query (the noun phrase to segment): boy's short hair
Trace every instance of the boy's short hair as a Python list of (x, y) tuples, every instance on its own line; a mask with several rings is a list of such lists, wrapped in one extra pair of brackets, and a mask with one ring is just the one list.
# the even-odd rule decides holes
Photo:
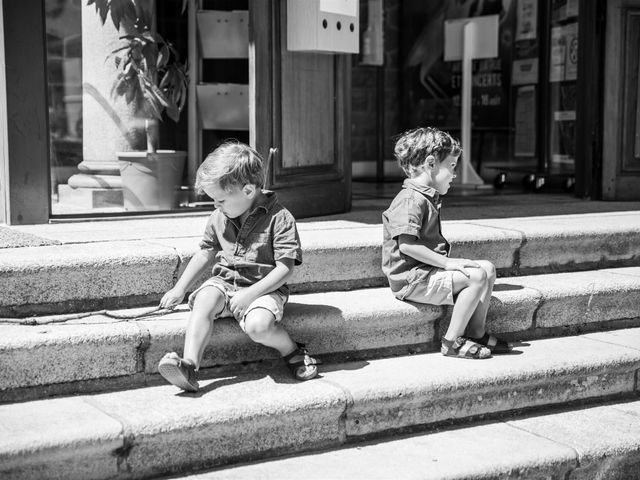
[(218, 146), (215, 150), (208, 154), (196, 173), (195, 188), (199, 194), (205, 193), (204, 188), (211, 185), (218, 185), (225, 190), (235, 186), (240, 187), (249, 184), (262, 188), (265, 182), (265, 177), (263, 159), (257, 151), (244, 143), (233, 141), (229, 141)]
[(432, 127), (423, 127), (407, 131), (398, 136), (394, 149), (394, 155), (399, 165), (408, 177), (412, 176), (413, 172), (425, 162), (426, 158), (430, 155), (434, 156), (438, 162), (443, 162), (449, 155), (458, 156), (463, 152), (459, 142), (447, 133)]

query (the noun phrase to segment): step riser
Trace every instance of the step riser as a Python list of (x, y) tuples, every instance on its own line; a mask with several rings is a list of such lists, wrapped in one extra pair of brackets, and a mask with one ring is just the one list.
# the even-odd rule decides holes
[[(636, 377), (640, 364), (640, 350), (632, 347), (640, 341), (640, 330), (542, 341), (528, 347), (525, 355), (504, 357), (482, 362), (471, 362), (429, 355), (374, 361), (355, 370), (346, 365), (334, 365), (318, 380), (301, 384), (289, 382), (284, 372), (271, 371), (267, 377), (253, 376), (253, 395), (266, 394), (259, 402), (247, 396), (246, 385), (234, 384), (233, 379), (220, 379), (204, 386), (205, 391), (198, 397), (170, 394), (165, 386), (137, 393), (120, 392), (89, 398), (75, 397), (38, 402), (28, 406), (32, 414), (28, 422), (33, 431), (51, 426), (52, 415), (63, 411), (64, 426), (44, 452), (39, 445), (0, 442), (0, 463), (14, 478), (25, 478), (41, 469), (57, 452), (69, 459), (60, 472), (49, 470), (51, 477), (83, 478), (108, 478), (116, 470), (134, 477), (150, 476), (190, 468), (201, 468), (330, 446), (336, 447), (351, 441), (410, 427), (434, 425), (452, 420), (560, 404), (581, 400), (637, 394)], [(103, 450), (101, 456), (94, 450), (93, 461), (100, 465), (111, 459), (110, 469), (94, 474), (85, 470), (84, 457), (68, 452), (87, 449), (92, 445)], [(67, 429), (80, 429), (90, 417), (103, 419), (99, 429), (93, 428), (71, 446), (64, 441)], [(95, 437), (112, 436), (120, 427), (121, 446), (117, 449), (107, 442), (99, 443)], [(13, 409), (9, 406), (0, 406), (0, 421), (5, 422)], [(7, 432), (24, 427), (17, 422), (8, 422)], [(292, 394), (296, 400), (296, 409), (289, 409)], [(171, 411), (172, 423), (167, 425), (165, 417)], [(74, 462), (80, 462), (81, 472), (74, 470)]]
[[(153, 382), (159, 360), (170, 350), (182, 353), (188, 310), (168, 314), (163, 320), (112, 323), (111, 319), (102, 317), (103, 325), (3, 326), (5, 338), (0, 338), (0, 362), (8, 371), (0, 379), (0, 403), (22, 398), (37, 398), (51, 392), (52, 387), (59, 392), (103, 390), (114, 386)], [(322, 296), (301, 296), (302, 304), (294, 299), (289, 305), (285, 325), (292, 338), (307, 345), (314, 353), (336, 357), (400, 354), (436, 349), (436, 326), (446, 312), (443, 308), (426, 305), (414, 305), (396, 301), (386, 289), (380, 291), (377, 300), (368, 295), (358, 297), (358, 292), (339, 292)], [(203, 357), (202, 368), (230, 366), (232, 371), (246, 369), (243, 365), (261, 362), (266, 366), (254, 365), (254, 369), (262, 370), (279, 359), (276, 351), (251, 341), (234, 319), (220, 319), (215, 323), (213, 332)], [(341, 306), (340, 310), (325, 304), (327, 296)], [(98, 382), (104, 378), (104, 386)]]
[[(107, 308), (122, 308), (153, 304), (172, 286), (195, 251), (197, 240), (115, 242), (0, 250), (0, 316), (10, 317), (71, 312)], [(552, 235), (501, 229), (485, 226), (452, 224), (448, 228), (452, 230), (453, 255), (457, 257), (489, 259), (495, 264), (501, 276), (535, 274), (564, 271), (580, 271), (592, 268), (619, 267), (640, 265), (640, 257), (637, 252), (638, 233), (634, 231), (592, 232), (556, 232)], [(290, 283), (293, 292), (305, 293), (382, 286), (387, 285), (381, 271), (381, 231), (370, 228), (355, 238), (349, 230), (335, 232), (330, 246), (320, 243), (308, 232), (303, 264), (297, 267)]]
[[(153, 382), (159, 360), (169, 351), (182, 352), (188, 311), (180, 310), (156, 320), (115, 322), (107, 317), (79, 320), (86, 323), (102, 321), (107, 323), (83, 325), (3, 326), (4, 337), (0, 339), (0, 362), (8, 372), (0, 378), (0, 402), (6, 402), (21, 398), (36, 398), (55, 392), (90, 391)], [(292, 296), (284, 323), (292, 338), (306, 344), (310, 351), (333, 361), (348, 358), (368, 359), (381, 356), (438, 350), (440, 337), (445, 334), (451, 309), (397, 301), (386, 288), (366, 290)], [(488, 330), (512, 340), (528, 340), (556, 335), (640, 325), (640, 268), (632, 268), (580, 273), (498, 279), (488, 315)], [(251, 341), (231, 318), (217, 321), (203, 358), (202, 368), (223, 367), (228, 371), (238, 371), (249, 367), (261, 370), (260, 362), (273, 363), (277, 358), (276, 352)]]

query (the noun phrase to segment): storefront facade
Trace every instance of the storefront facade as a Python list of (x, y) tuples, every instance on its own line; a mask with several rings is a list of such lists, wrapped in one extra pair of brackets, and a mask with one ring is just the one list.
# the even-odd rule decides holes
[[(44, 223), (84, 218), (158, 214), (180, 214), (210, 210), (213, 205), (191, 189), (196, 169), (208, 151), (227, 138), (250, 143), (269, 160), (268, 188), (276, 189), (287, 206), (299, 217), (341, 212), (350, 209), (352, 176), (383, 181), (398, 178), (392, 159), (393, 137), (405, 129), (428, 124), (461, 136), (461, 62), (444, 60), (445, 26), (453, 20), (495, 15), (498, 23), (498, 57), (473, 61), (472, 138), (469, 161), (487, 185), (520, 184), (531, 190), (565, 191), (580, 198), (614, 200), (638, 199), (640, 174), (640, 0), (339, 0), (189, 0), (170, 0), (139, 2), (149, 7), (152, 29), (171, 42), (189, 71), (185, 105), (176, 123), (165, 114), (157, 129), (158, 149), (183, 152), (178, 165), (150, 173), (162, 183), (138, 193), (124, 183), (145, 186), (144, 173), (161, 162), (145, 164), (120, 153), (146, 149), (145, 117), (112, 88), (118, 73), (114, 50), (123, 45), (120, 36), (137, 32), (131, 25), (114, 25), (112, 12), (104, 10), (105, 1), (45, 0), (41, 2), (2, 2), (0, 30), (0, 170), (0, 222), (12, 224)], [(328, 44), (302, 45), (315, 24)], [(169, 198), (158, 199), (159, 193), (169, 193)]]
[(474, 167), (489, 186), (503, 173), (508, 182), (529, 191), (565, 192), (586, 199), (639, 199), (638, 174), (636, 145), (639, 132), (637, 20), (639, 1), (519, 0), (471, 1), (449, 0), (385, 0), (385, 64), (381, 72), (361, 64), (354, 67), (352, 88), (354, 128), (353, 147), (354, 176), (381, 181), (399, 174), (392, 161), (393, 136), (401, 131), (421, 125), (433, 125), (460, 136), (462, 63), (444, 61), (446, 23), (459, 19), (494, 15), (498, 17), (498, 57), (473, 61), (472, 151), (468, 153)]
[[(213, 209), (212, 202), (192, 190), (195, 173), (206, 154), (223, 141), (232, 139), (252, 144), (270, 162), (266, 187), (278, 190), (281, 200), (298, 216), (322, 215), (350, 209), (349, 128), (349, 50), (357, 49), (357, 0), (311, 4), (302, 12), (287, 8), (287, 2), (269, 1), (188, 0), (176, 0), (135, 2), (149, 10), (150, 31), (128, 21), (121, 5), (130, 6), (134, 3), (78, 0), (46, 0), (42, 2), (2, 2), (4, 69), (3, 119), (4, 139), (2, 201), (4, 222), (15, 224), (107, 216), (194, 212)], [(160, 139), (152, 154), (145, 151), (151, 106), (135, 104), (138, 96), (155, 95), (169, 69), (156, 71), (157, 85), (146, 92), (144, 82), (116, 86), (115, 79), (127, 72), (126, 54), (136, 55), (151, 65), (170, 53), (172, 63), (177, 56), (188, 61), (189, 82), (185, 89), (187, 102), (177, 122), (167, 118), (172, 113), (164, 100), (155, 103), (167, 109), (153, 134)], [(326, 32), (313, 38), (340, 37), (337, 44), (307, 45), (303, 43), (318, 23)], [(302, 34), (290, 41), (287, 25), (303, 26)], [(184, 152), (175, 164), (164, 158), (165, 150)], [(175, 53), (154, 37), (150, 32), (159, 33), (175, 46)], [(137, 52), (131, 45), (131, 39), (142, 45)], [(134, 157), (134, 151), (142, 151), (142, 160)]]

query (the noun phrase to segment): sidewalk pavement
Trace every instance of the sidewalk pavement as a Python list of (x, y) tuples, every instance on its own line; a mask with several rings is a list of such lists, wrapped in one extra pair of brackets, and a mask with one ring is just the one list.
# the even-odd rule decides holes
[[(106, 219), (90, 219), (63, 221), (40, 225), (0, 225), (0, 249), (88, 243), (104, 241), (122, 241), (152, 239), (185, 239), (198, 238), (202, 235), (209, 212), (200, 212), (142, 217), (117, 217)], [(566, 194), (526, 194), (510, 192), (486, 193), (459, 189), (444, 197), (442, 222), (467, 222), (471, 220), (496, 219), (495, 227), (509, 228), (513, 219), (527, 217), (571, 216), (576, 222), (583, 218), (588, 226), (594, 220), (590, 217), (581, 217), (586, 214), (598, 214), (603, 217), (623, 212), (627, 213), (624, 218), (637, 214), (640, 219), (640, 201), (626, 202), (612, 202), (581, 200)], [(352, 211), (346, 213), (298, 220), (298, 225), (301, 232), (357, 228), (380, 227), (382, 214), (400, 187), (400, 183), (386, 184), (354, 184)]]

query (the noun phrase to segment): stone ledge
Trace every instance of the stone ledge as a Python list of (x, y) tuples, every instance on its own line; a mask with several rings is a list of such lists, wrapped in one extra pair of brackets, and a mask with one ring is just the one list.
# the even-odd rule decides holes
[[(133, 321), (117, 321), (104, 315), (39, 326), (15, 325), (0, 325), (0, 362), (7, 370), (7, 374), (0, 378), (0, 401), (38, 397), (56, 391), (63, 393), (101, 389), (100, 380), (105, 380), (102, 389), (121, 384), (142, 385), (153, 380), (158, 362), (167, 351), (182, 352), (188, 310), (182, 305), (177, 311), (158, 317)], [(333, 361), (344, 359), (363, 359), (436, 350), (447, 325), (449, 310), (444, 308), (397, 301), (387, 288), (292, 295), (284, 322), (293, 339), (307, 344), (310, 351)], [(488, 330), (510, 339), (528, 340), (553, 335), (637, 325), (640, 318), (640, 266), (619, 269), (498, 279), (488, 316)], [(231, 318), (217, 321), (203, 359), (202, 367), (236, 372), (248, 364), (262, 370), (261, 362), (271, 363), (278, 358), (274, 351), (251, 341)], [(115, 313), (135, 313), (140, 310), (126, 310)], [(67, 318), (52, 316), (51, 321)], [(86, 385), (77, 382), (94, 382)]]
[[(463, 420), (487, 414), (495, 415), (512, 411), (636, 393), (635, 377), (640, 364), (640, 350), (616, 343), (619, 336), (640, 343), (640, 328), (621, 332), (533, 341), (522, 349), (525, 354), (496, 357), (482, 361), (459, 361), (436, 353), (324, 366), (319, 379), (304, 383), (293, 382), (282, 367), (263, 373), (202, 381), (199, 394), (183, 394), (170, 385), (110, 393), (0, 405), (0, 421), (6, 434), (0, 439), (0, 471), (12, 478), (31, 478), (46, 468), (49, 476), (86, 479), (114, 477), (114, 470), (136, 478), (211, 467), (237, 462), (343, 445), (348, 441), (410, 427), (435, 425), (454, 419)], [(522, 433), (529, 428), (545, 428), (534, 422), (520, 425), (512, 421)], [(105, 468), (89, 470), (85, 454), (91, 449), (90, 461)], [(85, 412), (81, 415), (53, 416), (50, 411)], [(576, 457), (569, 457), (566, 468), (574, 468)], [(596, 445), (599, 439), (582, 440)], [(66, 461), (51, 463), (52, 457)], [(556, 441), (563, 442), (561, 431)], [(629, 435), (620, 440), (629, 443)]]
[(330, 478), (335, 480), (383, 478), (445, 478), (455, 480), (474, 478), (578, 478), (585, 479), (608, 478), (636, 478), (640, 462), (640, 401), (636, 400), (555, 412), (541, 412), (525, 415), (513, 420), (480, 424), (416, 434), (347, 446), (330, 451), (305, 453), (284, 458), (233, 466), (178, 478), (193, 480), (236, 480), (252, 478), (274, 479), (287, 477), (290, 472), (296, 472), (299, 477), (314, 480)]
[[(73, 234), (91, 235), (73, 230), (46, 237), (44, 228), (26, 230), (65, 244), (53, 246), (0, 250), (0, 316), (19, 316), (141, 306), (157, 302), (164, 292), (171, 287), (197, 248), (199, 238), (192, 236), (193, 225), (183, 232), (169, 228), (175, 220), (159, 219), (154, 221), (155, 230), (146, 234), (137, 231), (124, 222), (114, 222), (114, 232), (99, 231), (100, 241), (72, 243)], [(599, 214), (445, 222), (444, 231), (453, 244), (453, 256), (467, 258), (484, 258), (494, 262), (501, 276), (512, 276), (640, 265), (640, 256), (637, 252), (637, 239), (640, 232), (640, 216), (634, 212), (605, 215)], [(296, 269), (290, 283), (293, 292), (302, 293), (386, 286), (380, 269), (382, 233), (381, 225), (365, 225), (347, 221), (328, 220), (305, 224), (301, 229), (304, 263)], [(193, 219), (183, 219), (182, 226), (192, 225)], [(115, 241), (119, 236), (131, 239)]]

